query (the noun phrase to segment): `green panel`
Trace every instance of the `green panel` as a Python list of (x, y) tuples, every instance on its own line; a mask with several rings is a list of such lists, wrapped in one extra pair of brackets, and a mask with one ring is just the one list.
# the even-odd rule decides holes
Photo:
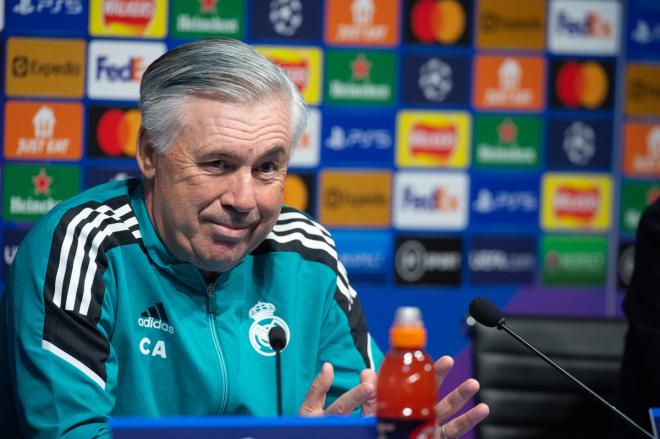
[(477, 115), (475, 121), (474, 150), (473, 162), (475, 168), (501, 168), (534, 169), (538, 168), (540, 161), (541, 127), (541, 118), (532, 116), (497, 115)]
[(356, 104), (369, 104), (390, 105), (394, 103), (395, 97), (395, 87), (396, 57), (393, 53), (387, 52), (361, 51), (335, 51), (329, 50), (326, 54), (326, 72), (324, 82), (324, 91), (327, 103)]
[(8, 220), (25, 221), (34, 221), (39, 219), (58, 203), (75, 195), (80, 191), (80, 167), (75, 165), (54, 165), (50, 166), (40, 165), (6, 164), (4, 168), (3, 181), (4, 194), (3, 199), (4, 218)]
[(170, 26), (172, 37), (178, 38), (230, 37), (239, 39), (243, 38), (245, 31), (245, 0), (202, 1), (180, 0), (172, 0)]
[(608, 243), (607, 237), (601, 236), (543, 236), (541, 242), (541, 252), (543, 264), (543, 272), (542, 276), (543, 284), (549, 286), (604, 286), (606, 282)]

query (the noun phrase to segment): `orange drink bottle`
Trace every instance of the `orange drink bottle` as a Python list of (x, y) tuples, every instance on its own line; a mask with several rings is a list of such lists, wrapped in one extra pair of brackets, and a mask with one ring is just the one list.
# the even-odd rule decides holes
[(426, 345), (426, 332), (419, 308), (413, 307), (401, 307), (397, 309), (394, 323), (390, 331), (390, 350), (386, 355), (378, 373), (377, 400), (378, 434), (379, 439), (404, 438), (425, 439), (434, 437), (435, 419), (434, 407), (437, 395), (437, 386), (431, 357), (423, 350)]

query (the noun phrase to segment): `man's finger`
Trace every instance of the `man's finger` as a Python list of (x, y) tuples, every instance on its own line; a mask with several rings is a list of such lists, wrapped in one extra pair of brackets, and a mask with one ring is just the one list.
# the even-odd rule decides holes
[[(374, 390), (374, 395), (374, 396), (365, 401), (362, 405), (362, 416), (372, 416), (376, 414), (377, 405), (376, 400), (376, 394)], [(377, 389), (377, 374), (373, 370), (369, 369), (364, 369), (360, 375), (360, 383), (370, 383), (373, 389)]]
[(326, 362), (323, 365), (319, 373), (312, 383), (305, 399), (299, 411), (299, 416), (319, 416), (323, 415), (326, 395), (332, 384), (334, 377), (334, 373), (332, 365)]
[[(465, 413), (444, 424), (445, 433), (448, 438), (458, 438), (473, 428), (486, 417), (489, 415), (489, 407), (484, 403), (480, 403)], [(439, 431), (436, 437), (439, 438)]]
[(332, 404), (326, 409), (324, 414), (329, 415), (343, 415), (350, 414), (360, 406), (371, 400), (375, 400), (376, 394), (376, 388), (372, 382), (363, 382), (342, 395)]
[(436, 404), (435, 409), (437, 419), (441, 422), (459, 411), (479, 390), (479, 383), (474, 379), (468, 379), (443, 398)]
[(451, 370), (454, 364), (454, 360), (449, 356), (443, 356), (434, 363), (434, 371), (436, 378), (437, 387), (440, 388), (444, 380)]

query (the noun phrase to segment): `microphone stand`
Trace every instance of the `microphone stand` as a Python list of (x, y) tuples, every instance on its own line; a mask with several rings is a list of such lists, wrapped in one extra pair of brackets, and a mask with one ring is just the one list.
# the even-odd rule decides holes
[(281, 359), (280, 355), (281, 349), (276, 349), (275, 355), (276, 359), (276, 371), (277, 393), (277, 412), (279, 417), (283, 416), (282, 415), (282, 394), (281, 371)]
[(507, 326), (503, 317), (497, 324), (497, 330), (503, 330), (520, 342), (526, 347), (537, 355), (554, 368), (569, 378), (594, 397), (602, 404), (612, 410), (631, 425), (650, 439), (654, 439), (653, 435), (651, 434), (614, 406), (576, 378), (557, 364), (551, 360), (545, 355), (526, 341)]

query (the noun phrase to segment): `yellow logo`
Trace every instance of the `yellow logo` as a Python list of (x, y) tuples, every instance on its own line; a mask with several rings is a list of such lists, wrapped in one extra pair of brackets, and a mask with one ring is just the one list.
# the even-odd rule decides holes
[(40, 96), (72, 98), (82, 98), (84, 89), (85, 55), (85, 44), (84, 40), (62, 39), (16, 38), (10, 38), (7, 44), (6, 83), (6, 92), (8, 96)]
[(611, 208), (612, 186), (610, 177), (606, 175), (598, 175), (549, 173), (544, 175), (542, 184), (543, 192), (543, 203), (541, 216), (542, 228), (548, 230), (576, 230), (605, 231), (609, 229), (611, 222)]
[(503, 48), (543, 50), (545, 43), (545, 19), (546, 13), (545, 0), (481, 0), (478, 5), (477, 20), (477, 47), (482, 48)]
[(392, 174), (388, 171), (325, 171), (320, 174), (320, 189), (319, 218), (320, 222), (327, 226), (366, 227), (387, 227), (390, 223), (391, 199), (391, 186)]
[(654, 65), (632, 64), (626, 68), (626, 94), (625, 109), (628, 114), (642, 116), (660, 116), (660, 66)]
[(403, 167), (437, 167), (464, 168), (468, 165), (471, 125), (471, 118), (467, 112), (400, 111), (397, 117), (397, 136), (396, 159), (397, 165)]
[(319, 48), (311, 47), (286, 47), (262, 46), (256, 49), (285, 71), (289, 77), (295, 84), (303, 97), (306, 103), (311, 104), (319, 104), (321, 100), (321, 91), (320, 82), (322, 67), (322, 52)]
[(90, 26), (90, 34), (96, 36), (118, 36), (160, 38), (166, 36), (167, 10), (167, 0), (91, 0), (89, 20)]

